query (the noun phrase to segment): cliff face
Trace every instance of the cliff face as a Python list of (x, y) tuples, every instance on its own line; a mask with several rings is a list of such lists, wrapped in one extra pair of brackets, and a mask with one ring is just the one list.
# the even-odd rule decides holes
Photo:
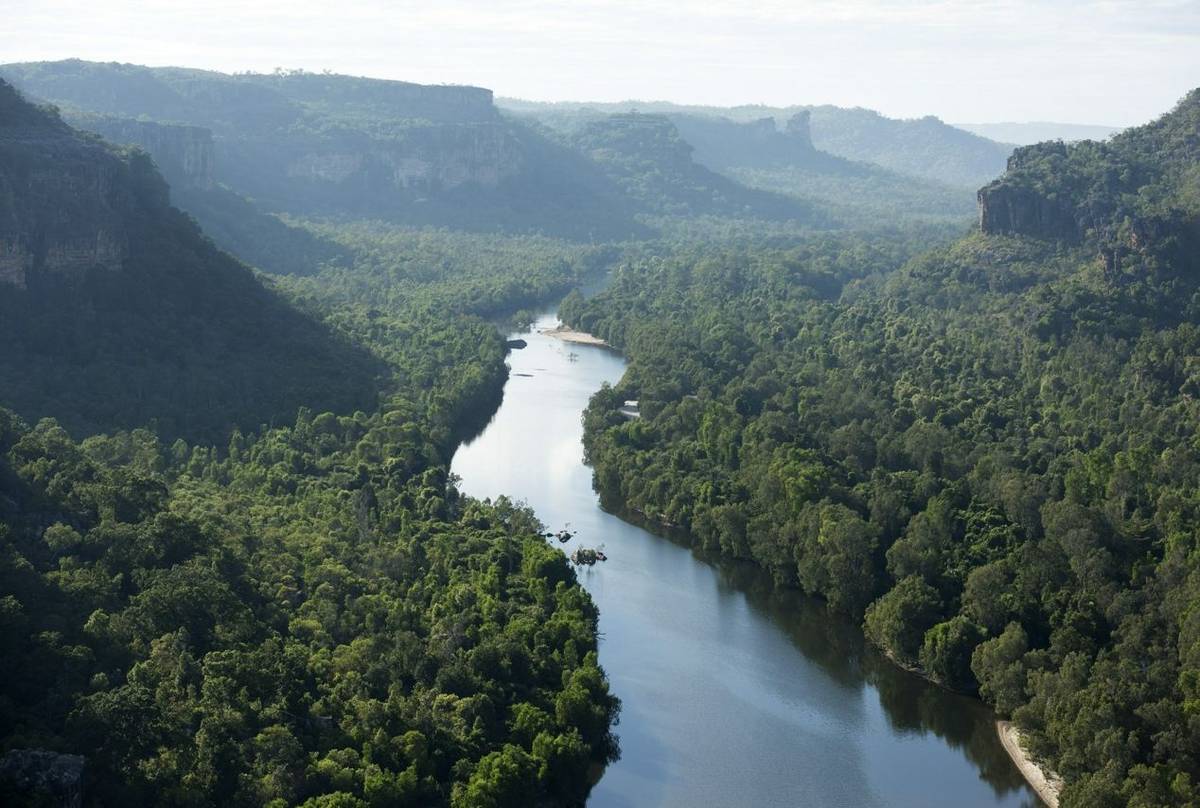
[(207, 190), (214, 188), (215, 149), (211, 130), (202, 127), (164, 124), (116, 117), (80, 114), (66, 116), (66, 120), (75, 127), (98, 134), (112, 143), (136, 145), (149, 153), (172, 188), (192, 188)]
[(1016, 234), (1075, 242), (1079, 237), (1079, 226), (1070, 207), (1060, 200), (1051, 198), (1031, 188), (996, 182), (978, 191), (979, 223), (982, 232), (990, 234)]
[(523, 166), (519, 143), (503, 125), (496, 123), (459, 126), (443, 126), (409, 132), (398, 144), (372, 143), (358, 149), (347, 149), (345, 144), (331, 143), (317, 144), (288, 160), (283, 170), (289, 178), (337, 184), (365, 182), (382, 178), (394, 189), (434, 193), (472, 184), (485, 188), (495, 188), (504, 180), (519, 174)]
[(93, 269), (117, 271), (130, 253), (129, 220), (138, 218), (145, 209), (167, 207), (167, 188), (143, 154), (120, 155), (98, 141), (86, 140), (51, 113), (41, 113), (37, 118), (17, 118), (3, 113), (24, 104), (11, 86), (0, 81), (0, 282), (24, 288), (40, 278), (75, 275)]
[(1185, 272), (1200, 265), (1200, 182), (1200, 89), (1155, 122), (1119, 133), (1106, 142), (1083, 141), (1076, 143), (1049, 142), (1017, 149), (1010, 158), (1004, 175), (978, 191), (980, 229), (987, 234), (1012, 234), (1090, 244), (1097, 249), (1109, 279), (1118, 282), (1149, 272)]
[(672, 115), (671, 119), (684, 139), (695, 147), (695, 160), (715, 170), (734, 168), (764, 168), (811, 165), (822, 158), (813, 145), (810, 128), (810, 113), (805, 109), (789, 118), (781, 131), (774, 118), (768, 117), (744, 123), (724, 118), (690, 115)]
[(470, 184), (491, 190), (523, 170), (520, 139), (494, 108), (491, 90), (473, 87), (435, 86), (334, 75), (301, 73), (227, 75), (206, 71), (90, 63), (73, 60), (59, 63), (6, 65), (1, 69), (25, 93), (74, 108), (70, 121), (115, 142), (137, 144), (150, 153), (173, 187), (211, 188), (217, 182), (269, 202), (274, 209), (304, 212), (331, 208), (320, 202), (321, 193), (332, 192), (335, 206), (343, 201), (339, 194), (369, 194), (371, 207), (386, 208)]

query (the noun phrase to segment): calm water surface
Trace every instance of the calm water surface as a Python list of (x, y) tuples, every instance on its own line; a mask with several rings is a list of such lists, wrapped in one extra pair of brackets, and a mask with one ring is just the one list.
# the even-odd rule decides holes
[(484, 433), (457, 451), (452, 467), (466, 493), (483, 498), (505, 494), (528, 503), (552, 531), (569, 524), (578, 534), (565, 548), (603, 545), (610, 561), (580, 570), (580, 579), (600, 607), (600, 659), (623, 706), (620, 725), (621, 760), (609, 767), (588, 802), (597, 808), (639, 806), (808, 806), (862, 808), (873, 806), (1031, 806), (1039, 804), (998, 744), (991, 714), (976, 702), (947, 693), (887, 664), (864, 645), (858, 626), (828, 615), (819, 604), (793, 593), (777, 592), (755, 569), (705, 560), (684, 545), (652, 534), (601, 510), (582, 456), (580, 415), (602, 382), (616, 383), (625, 369), (624, 359), (607, 349), (566, 344), (535, 332), (557, 322), (546, 314), (525, 337), (529, 348), (512, 352), (503, 403)]

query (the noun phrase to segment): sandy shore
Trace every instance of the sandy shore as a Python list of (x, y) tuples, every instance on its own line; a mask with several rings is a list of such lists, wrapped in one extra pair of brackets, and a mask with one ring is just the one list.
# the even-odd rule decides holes
[(554, 328), (542, 330), (540, 333), (568, 342), (591, 345), (603, 346), (607, 346), (606, 341), (588, 333), (574, 330), (564, 325), (560, 325)]
[(1021, 744), (1018, 729), (1009, 721), (996, 721), (997, 731), (1003, 746), (1029, 784), (1042, 800), (1050, 808), (1057, 808), (1062, 787), (1062, 780), (1057, 774), (1044, 768), (1032, 760), (1027, 754)]

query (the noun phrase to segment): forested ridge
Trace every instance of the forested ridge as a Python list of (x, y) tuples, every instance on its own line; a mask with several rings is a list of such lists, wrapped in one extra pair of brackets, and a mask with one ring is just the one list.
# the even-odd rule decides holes
[(250, 430), (274, 421), (290, 422), (299, 406), (342, 411), (375, 406), (382, 366), (363, 347), (334, 335), (322, 322), (295, 309), (233, 257), (217, 249), (187, 216), (169, 205), (167, 185), (144, 153), (118, 149), (66, 126), (54, 112), (35, 108), (0, 80), (0, 343), (0, 403), (32, 419), (54, 415), (76, 435), (155, 423), (163, 436), (213, 440), (235, 426)]
[[(547, 299), (601, 271), (606, 255), (551, 242), (497, 244), (440, 233), (342, 225), (322, 231), (370, 280), (352, 282), (335, 261), (309, 277), (262, 277), (214, 247), (187, 217), (167, 205), (165, 185), (143, 154), (120, 152), (73, 131), (8, 91), (0, 119), (0, 164), (7, 274), (0, 286), (0, 332), (7, 334), (0, 404), (20, 405), (27, 419), (0, 407), (0, 747), (84, 755), (83, 805), (580, 805), (617, 746), (612, 730), (619, 706), (597, 661), (596, 611), (563, 554), (545, 544), (535, 514), (505, 500), (486, 504), (460, 497), (446, 470), (455, 447), (491, 415), (506, 376), (504, 340), (487, 318)], [(0, 777), (0, 802), (17, 805), (67, 798), (56, 787), (32, 792)], [(288, 396), (267, 418), (258, 392)], [(67, 203), (74, 176), (101, 177)], [(47, 180), (34, 198), (22, 178), (32, 170)], [(365, 373), (369, 395), (354, 389)], [(47, 238), (66, 246), (44, 251)]]
[[(698, 544), (767, 567), (778, 581), (826, 598), (832, 608), (862, 616), (868, 636), (897, 660), (952, 688), (972, 691), (1024, 730), (1032, 752), (1066, 777), (1062, 805), (1075, 806), (1194, 804), (1200, 779), (1200, 568), (1196, 394), (1200, 287), (1189, 245), (1200, 213), (1194, 176), (1200, 150), (1195, 116), (1200, 97), (1193, 93), (1165, 118), (1105, 145), (1043, 146), (1047, 159), (1018, 158), (998, 186), (1034, 187), (1062, 211), (1086, 211), (1092, 217), (1062, 237), (976, 233), (931, 250), (904, 237), (810, 239), (799, 247), (682, 248), (675, 254), (626, 261), (607, 290), (589, 301), (573, 294), (561, 307), (563, 319), (621, 348), (632, 362), (621, 384), (596, 394), (585, 416), (585, 446), (604, 502), (689, 531)], [(639, 402), (640, 417), (628, 419), (617, 411), (630, 398)]]
[(341, 306), (329, 322), (387, 360), (391, 382), (382, 407), (371, 414), (300, 413), (293, 426), (233, 436), (220, 446), (163, 442), (148, 429), (74, 441), (51, 419), (30, 427), (8, 413), (0, 448), (4, 679), (0, 716), (5, 748), (44, 748), (87, 755), (91, 804), (464, 805), (581, 804), (597, 771), (617, 750), (610, 728), (618, 707), (596, 662), (595, 611), (562, 554), (545, 545), (533, 513), (502, 501), (493, 506), (459, 498), (445, 471), (453, 447), (489, 414), (505, 376), (503, 341), (494, 327), (472, 315), (456, 315), (429, 288), (405, 309)]
[[(1200, 90), (1160, 120), (1103, 142), (1020, 148), (1003, 176), (980, 191), (981, 227), (970, 232), (948, 187), (823, 155), (821, 172), (786, 162), (724, 166), (760, 191), (703, 167), (666, 116), (583, 114), (578, 127), (556, 133), (500, 115), (487, 91), (290, 72), (244, 75), (74, 62), (7, 66), (28, 83), (128, 124), (140, 115), (214, 127), (227, 174), (247, 184), (168, 188), (148, 155), (74, 130), (0, 83), (0, 681), (0, 754), (31, 749), (86, 756), (85, 805), (580, 805), (617, 750), (618, 703), (598, 662), (597, 609), (528, 507), (464, 498), (448, 470), (453, 451), (494, 413), (508, 372), (498, 321), (530, 323), (533, 309), (563, 296), (562, 319), (604, 338), (631, 359), (623, 380), (597, 393), (584, 416), (586, 453), (604, 504), (682, 529), (706, 550), (749, 561), (863, 622), (867, 637), (900, 665), (983, 700), (1023, 729), (1032, 752), (1067, 778), (1064, 806), (1195, 804), (1200, 786), (1200, 447), (1196, 398), (1200, 393)], [(937, 165), (960, 137), (936, 121), (889, 122), (862, 111), (861, 143), (933, 171), (987, 175), (999, 145), (968, 137), (959, 164)], [(38, 802), (0, 776), (0, 802)], [(610, 272), (608, 288), (589, 300), (580, 292)]]

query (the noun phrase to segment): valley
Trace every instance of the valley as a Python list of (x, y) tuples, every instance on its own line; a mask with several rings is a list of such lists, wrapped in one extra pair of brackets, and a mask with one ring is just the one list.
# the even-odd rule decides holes
[(1200, 361), (1200, 89), (1154, 120), (1098, 140), (1003, 144), (928, 117), (902, 119), (855, 107), (519, 101), (478, 86), (429, 85), (304, 70), (237, 72), (71, 60), (0, 64), (0, 732), (0, 800), (6, 804), (376, 806), (1030, 805), (1038, 798), (1001, 742), (1060, 777), (1063, 808), (1191, 805), (1200, 779), (1200, 457), (1196, 432)]

